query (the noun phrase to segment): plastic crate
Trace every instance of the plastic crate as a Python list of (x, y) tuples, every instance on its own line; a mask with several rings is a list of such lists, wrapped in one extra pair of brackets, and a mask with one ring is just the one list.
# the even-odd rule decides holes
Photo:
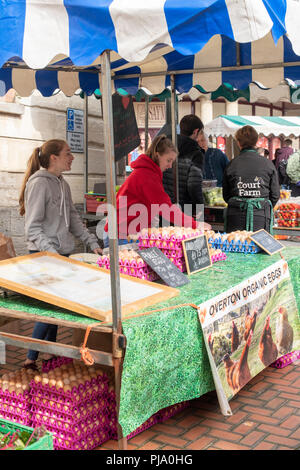
[(105, 195), (97, 194), (91, 194), (87, 193), (84, 195), (86, 202), (86, 210), (87, 212), (96, 213), (99, 206), (106, 204), (107, 200), (106, 196)]
[[(46, 434), (37, 441), (33, 443), (28, 445), (24, 450), (53, 450), (53, 435), (47, 430)], [(25, 425), (17, 424), (7, 420), (0, 419), (0, 428), (5, 432), (21, 430), (22, 431), (27, 431), (31, 433), (35, 430), (34, 429)]]

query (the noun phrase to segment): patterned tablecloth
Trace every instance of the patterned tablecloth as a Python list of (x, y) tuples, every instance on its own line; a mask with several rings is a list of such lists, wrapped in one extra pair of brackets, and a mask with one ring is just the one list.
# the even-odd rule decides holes
[[(123, 320), (123, 329), (127, 339), (127, 347), (124, 362), (122, 381), (120, 412), (119, 419), (124, 435), (128, 435), (157, 411), (170, 405), (198, 397), (214, 389), (214, 385), (197, 313), (192, 307), (179, 307), (143, 316), (130, 318)], [(180, 295), (163, 303), (154, 305), (146, 311), (188, 303), (200, 304), (261, 271), (280, 259), (279, 254), (271, 256), (263, 254), (248, 255), (233, 253), (228, 255), (227, 260), (216, 263), (211, 268), (190, 276), (190, 283), (180, 288)], [(86, 324), (90, 324), (96, 321), (29, 298), (19, 297), (17, 298), (0, 300), (0, 306), (35, 313), (37, 317), (48, 316)], [(288, 263), (297, 304), (300, 311), (300, 248), (287, 247), (282, 253)]]

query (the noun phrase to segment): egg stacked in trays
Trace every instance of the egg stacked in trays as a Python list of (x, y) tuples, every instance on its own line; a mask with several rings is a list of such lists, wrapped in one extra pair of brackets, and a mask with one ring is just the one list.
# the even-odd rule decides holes
[(216, 233), (212, 230), (207, 232), (207, 234), (210, 248), (220, 249), (224, 252), (232, 252), (255, 253), (261, 251), (259, 247), (252, 241), (250, 237), (254, 232), (244, 230), (242, 231), (236, 231), (229, 233)]
[[(179, 227), (164, 227), (160, 228), (142, 229), (139, 239), (139, 248), (144, 249), (152, 247), (158, 247), (182, 272), (186, 272), (186, 267), (182, 242), (183, 240), (196, 237), (204, 234), (205, 233), (198, 229)], [(226, 256), (219, 247), (217, 248), (210, 246), (210, 252), (211, 258), (213, 263), (217, 261), (226, 259)]]
[(81, 363), (69, 363), (40, 374), (35, 374), (30, 385), (32, 423), (33, 427), (42, 425), (54, 435), (54, 449), (83, 450), (91, 450), (109, 439), (109, 433), (107, 411), (108, 376), (100, 367), (88, 366)]
[(31, 421), (30, 400), (30, 384), (35, 374), (35, 372), (29, 369), (23, 369), (3, 374), (0, 378), (0, 417), (19, 424), (30, 425)]
[[(158, 279), (158, 275), (148, 266), (135, 250), (131, 249), (123, 249), (119, 251), (119, 272), (123, 274), (129, 275), (135, 277), (145, 280), (152, 281)], [(110, 269), (110, 258), (108, 254), (99, 257), (97, 261), (98, 266), (105, 269)]]

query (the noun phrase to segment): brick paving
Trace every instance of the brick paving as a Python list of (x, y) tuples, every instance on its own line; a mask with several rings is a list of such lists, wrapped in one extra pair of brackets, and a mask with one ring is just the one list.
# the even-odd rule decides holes
[[(249, 382), (229, 403), (234, 414), (229, 417), (225, 417), (221, 414), (216, 393), (211, 392), (197, 399), (191, 401), (191, 406), (165, 422), (154, 426), (129, 440), (128, 445), (128, 450), (268, 450), (293, 450), (300, 449), (300, 359), (292, 364), (282, 369), (267, 368)], [(6, 351), (7, 361), (5, 365), (0, 366), (0, 374), (8, 370), (13, 370), (21, 367), (26, 355), (26, 351), (8, 345)], [(70, 337), (68, 329), (60, 328), (58, 335), (58, 341), (67, 343)], [(30, 335), (33, 324), (20, 321), (21, 334)], [(108, 441), (98, 450), (114, 450), (118, 448), (116, 441)]]

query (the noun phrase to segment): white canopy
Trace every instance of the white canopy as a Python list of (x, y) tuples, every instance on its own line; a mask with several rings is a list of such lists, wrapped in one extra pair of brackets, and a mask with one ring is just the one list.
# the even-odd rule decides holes
[(272, 135), (275, 136), (284, 136), (286, 137), (291, 136), (300, 137), (300, 117), (285, 117), (267, 116), (263, 117), (259, 116), (239, 116), (221, 115), (207, 124), (205, 127), (205, 131), (207, 135), (216, 137), (221, 136), (225, 137), (234, 136), (238, 129), (246, 125), (250, 125), (255, 128), (258, 133), (267, 137)]

